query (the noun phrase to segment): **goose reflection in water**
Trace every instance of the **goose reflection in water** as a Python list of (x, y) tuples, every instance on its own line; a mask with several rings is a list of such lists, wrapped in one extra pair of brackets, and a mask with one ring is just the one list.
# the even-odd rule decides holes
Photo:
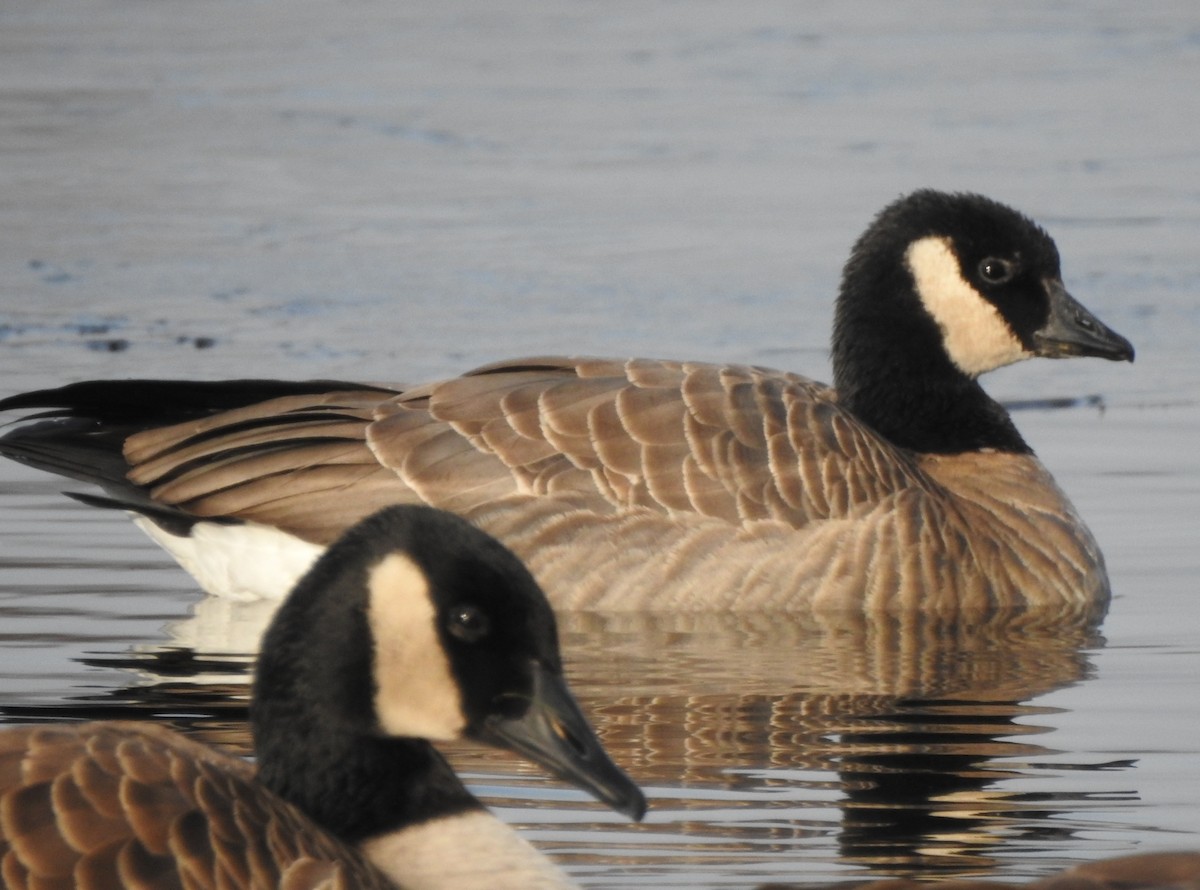
[[(683, 799), (671, 801), (694, 841), (690, 851), (700, 859), (811, 852), (816, 840), (836, 835), (841, 864), (860, 865), (882, 874), (952, 874), (990, 867), (997, 853), (1027, 839), (1049, 845), (1071, 839), (1081, 797), (1054, 789), (1038, 758), (1054, 753), (1031, 739), (1052, 730), (1053, 709), (1039, 708), (1032, 700), (1089, 676), (1088, 650), (1103, 644), (1090, 615), (1067, 625), (1039, 623), (1032, 615), (973, 622), (852, 614), (820, 619), (763, 615), (648, 616), (644, 615), (564, 616), (565, 644), (606, 743), (619, 751), (645, 787), (683, 788)], [(1005, 792), (1005, 781), (1035, 777), (1045, 788), (1033, 793)], [(1129, 767), (1124, 763), (1054, 765), (1054, 769), (1105, 770)], [(616, 651), (625, 663), (620, 673), (601, 667)], [(722, 797), (689, 798), (687, 791), (709, 792), (723, 788)]]
[[(1089, 678), (1088, 651), (1102, 645), (1094, 614), (1043, 623), (1035, 613), (956, 621), (923, 617), (845, 615), (578, 613), (559, 615), (568, 672), (605, 745), (654, 799), (648, 823), (632, 828), (595, 813), (563, 813), (571, 805), (503, 755), (461, 745), (449, 751), (460, 772), (504, 779), (479, 790), (501, 809), (521, 802), (511, 815), (528, 825), (540, 847), (570, 868), (592, 872), (618, 860), (621, 874), (652, 885), (655, 876), (756, 875), (754, 883), (811, 873), (817, 863), (863, 876), (986, 875), (1015, 855), (1054, 852), (1078, 858), (1089, 805), (1130, 799), (1129, 762), (1064, 763), (1033, 737), (1053, 731), (1055, 710), (1035, 704), (1045, 694)], [(259, 614), (234, 615), (228, 602), (176, 629), (176, 645), (97, 663), (135, 668), (142, 681), (105, 699), (78, 699), (51, 716), (41, 709), (33, 716), (119, 717), (168, 715), (202, 740), (249, 752), (243, 721), (250, 656), (229, 651), (238, 642), (231, 626), (253, 641)], [(1098, 780), (1083, 794), (1061, 772), (1115, 771), (1121, 781)]]

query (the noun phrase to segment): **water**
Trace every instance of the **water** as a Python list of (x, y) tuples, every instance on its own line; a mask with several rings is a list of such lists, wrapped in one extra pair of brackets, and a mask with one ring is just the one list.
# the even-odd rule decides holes
[[(883, 203), (916, 186), (979, 190), (1034, 214), (1057, 237), (1070, 290), (1139, 348), (1134, 367), (1091, 361), (1030, 363), (992, 375), (989, 390), (1008, 400), (1066, 397), (1075, 407), (1020, 410), (1017, 423), (1087, 519), (1106, 551), (1116, 599), (1099, 633), (864, 627), (819, 629), (785, 617), (564, 616), (564, 641), (573, 680), (615, 756), (648, 788), (653, 811), (634, 827), (509, 758), (463, 746), (454, 758), (479, 791), (590, 887), (746, 887), (765, 880), (814, 881), (921, 872), (1035, 877), (1072, 862), (1138, 851), (1200, 847), (1195, 580), (1200, 506), (1197, 238), (1200, 234), (1200, 24), (1192, 3), (880, 3), (368, 3), (8, 0), (0, 10), (0, 383), (5, 393), (94, 377), (239, 375), (421, 381), (510, 355), (572, 353), (725, 359), (787, 367), (826, 379), (831, 296), (848, 246)], [(202, 600), (188, 579), (124, 520), (62, 499), (58, 480), (0, 463), (0, 672), (4, 720), (152, 715), (244, 752), (245, 645), (261, 617)]]

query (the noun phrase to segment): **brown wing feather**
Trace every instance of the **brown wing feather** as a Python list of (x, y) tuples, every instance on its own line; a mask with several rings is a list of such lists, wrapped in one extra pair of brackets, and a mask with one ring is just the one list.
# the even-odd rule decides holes
[(907, 458), (839, 408), (829, 389), (799, 376), (756, 368), (657, 361), (542, 358), (498, 365), (382, 400), (377, 390), (287, 397), (131, 437), (126, 448), (131, 480), (149, 486), (155, 499), (203, 517), (228, 516), (271, 523), (320, 544), (378, 505), (418, 499), (463, 513), (513, 495), (564, 493), (591, 499), (599, 513), (634, 506), (668, 514), (692, 512), (733, 522), (772, 519), (799, 528), (812, 521), (844, 515), (856, 505), (921, 482), (921, 475)]
[[(863, 501), (880, 499), (906, 486), (924, 484), (922, 474), (906, 454), (886, 443), (837, 405), (831, 390), (803, 377), (757, 368), (636, 360), (626, 361), (545, 359), (501, 364), (394, 399), (391, 408), (401, 413), (419, 413), (421, 426), (441, 421), (466, 434), (459, 445), (494, 458), (490, 472), (518, 480), (514, 494), (528, 477), (521, 472), (534, 465), (544, 477), (550, 465), (587, 472), (592, 480), (592, 494), (620, 508), (635, 505), (666, 513), (691, 512), (732, 520), (776, 519), (798, 528), (812, 521), (844, 514)], [(368, 438), (383, 462), (400, 469), (407, 446), (376, 427)], [(400, 470), (406, 481), (435, 503), (444, 495), (409, 466)]]
[(126, 440), (124, 452), (131, 465), (138, 465), (192, 442), (198, 441), (217, 432), (226, 441), (233, 432), (253, 428), (266, 418), (279, 417), (306, 417), (318, 412), (334, 419), (345, 416), (368, 417), (380, 400), (378, 388), (359, 391), (345, 391), (281, 397), (235, 409), (230, 409), (208, 417), (171, 426), (155, 428), (138, 433)]
[(146, 431), (130, 437), (124, 447), (131, 481), (147, 486), (155, 500), (200, 517), (230, 517), (272, 525), (315, 543), (328, 544), (355, 521), (386, 505), (418, 499), (390, 469), (381, 466), (364, 439), (381, 399), (378, 390), (280, 398), (195, 421)]
[(7, 888), (48, 887), (213, 888), (353, 886), (391, 887), (357, 852), (331, 838), (299, 812), (254, 783), (249, 764), (190, 741), (162, 727), (145, 724), (103, 723), (17, 728), (0, 732), (0, 874)]

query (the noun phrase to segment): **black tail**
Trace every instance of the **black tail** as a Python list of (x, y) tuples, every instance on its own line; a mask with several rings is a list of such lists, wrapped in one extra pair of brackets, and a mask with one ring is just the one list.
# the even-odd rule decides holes
[[(331, 380), (285, 381), (250, 379), (219, 381), (183, 381), (140, 379), (84, 381), (57, 388), (23, 393), (0, 400), (0, 411), (28, 409), (50, 409), (25, 419), (60, 418), (86, 418), (106, 427), (121, 425), (127, 429), (127, 433), (194, 419), (284, 396), (314, 394), (345, 390), (369, 390), (377, 388), (368, 385)], [(380, 387), (379, 392), (395, 392)]]
[(28, 392), (0, 400), (0, 410), (35, 410), (14, 420), (0, 440), (0, 455), (42, 470), (99, 486), (112, 498), (101, 505), (134, 510), (157, 520), (166, 520), (165, 511), (180, 522), (194, 522), (187, 514), (154, 503), (145, 490), (129, 481), (123, 451), (125, 440), (137, 432), (200, 418), (279, 397), (377, 388), (360, 384), (326, 380), (297, 382), (252, 379), (208, 382), (130, 379), (80, 382), (58, 388)]

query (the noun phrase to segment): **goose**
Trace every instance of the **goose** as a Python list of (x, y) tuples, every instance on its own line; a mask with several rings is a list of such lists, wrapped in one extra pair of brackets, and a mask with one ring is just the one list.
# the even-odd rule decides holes
[(408, 387), (325, 381), (87, 381), (6, 398), (0, 410), (31, 410), (0, 441), (0, 454), (103, 487), (105, 495), (75, 495), (91, 504), (125, 509), (210, 592), (242, 598), (277, 597), (346, 526), (387, 503), (425, 503), (459, 513), (501, 540), (529, 565), (557, 608), (585, 610), (798, 610), (885, 613), (1050, 612), (1103, 614), (1111, 592), (1098, 543), (1002, 407), (978, 384), (980, 374), (1027, 358), (1088, 356), (1133, 361), (1134, 348), (1067, 293), (1054, 240), (1026, 215), (981, 195), (920, 190), (885, 206), (852, 248), (836, 303), (832, 345), (834, 386), (764, 367), (667, 360), (537, 357), (498, 362), (440, 382)]
[(159, 725), (122, 721), (27, 726), (0, 731), (0, 876), (4, 887), (402, 887), (411, 889), (574, 888), (567, 876), (480, 804), (429, 741), (470, 737), (516, 751), (636, 820), (647, 808), (642, 792), (608, 757), (565, 684), (551, 606), (525, 567), (507, 548), (458, 517), (423, 506), (388, 507), (352, 528), (323, 554), (281, 605), (266, 633), (254, 677), (250, 717), (258, 768)]

